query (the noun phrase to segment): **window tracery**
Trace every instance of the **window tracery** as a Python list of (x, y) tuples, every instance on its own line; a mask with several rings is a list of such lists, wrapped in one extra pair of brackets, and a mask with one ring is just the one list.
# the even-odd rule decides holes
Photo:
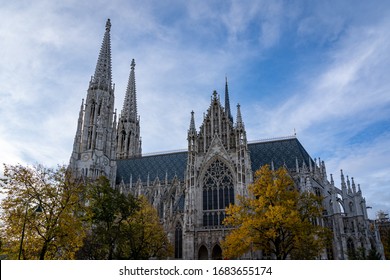
[(233, 176), (229, 168), (221, 160), (217, 159), (208, 168), (203, 179), (203, 226), (209, 227), (213, 227), (222, 225), (222, 222), (225, 217), (225, 208), (230, 204), (234, 204), (234, 193)]

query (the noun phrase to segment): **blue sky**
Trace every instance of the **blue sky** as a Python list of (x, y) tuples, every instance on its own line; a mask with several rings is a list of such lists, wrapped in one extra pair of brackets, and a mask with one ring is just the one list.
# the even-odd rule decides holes
[(0, 161), (8, 164), (19, 163), (27, 164), (42, 163), (46, 165), (67, 164), (71, 153), (81, 99), (85, 97), (90, 77), (94, 72), (107, 18), (111, 18), (111, 32), (113, 81), (116, 85), (116, 108), (121, 111), (132, 58), (136, 61), (137, 93), (144, 153), (186, 148), (186, 134), (190, 120), (190, 112), (194, 109), (196, 126), (201, 125), (203, 113), (207, 110), (213, 90), (217, 90), (223, 97), (225, 74), (228, 78), (231, 104), (234, 118), (236, 111), (235, 104), (240, 103), (249, 141), (253, 140), (291, 135), (296, 131), (298, 138), (312, 156), (325, 161), (328, 173), (333, 173), (336, 184), (340, 185), (340, 168), (360, 184), (368, 205), (374, 208), (368, 212), (372, 218), (378, 210), (390, 211), (390, 4), (386, 1), (122, 1), (76, 1), (5, 1), (1, 1), (0, 50)]

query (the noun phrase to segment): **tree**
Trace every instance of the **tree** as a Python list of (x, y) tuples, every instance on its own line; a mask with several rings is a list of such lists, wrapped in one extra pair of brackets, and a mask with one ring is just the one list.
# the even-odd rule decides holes
[(89, 185), (87, 194), (88, 200), (88, 205), (86, 209), (86, 220), (89, 228), (87, 236), (84, 241), (84, 245), (76, 256), (81, 259), (135, 259), (166, 258), (171, 254), (172, 250), (171, 246), (161, 224), (160, 224), (156, 209), (153, 208), (144, 197), (135, 198), (130, 194), (125, 194), (116, 189), (112, 188), (108, 179), (103, 176)]
[(294, 186), (294, 182), (285, 168), (281, 168), (275, 171), (270, 170), (268, 164), (255, 172), (255, 182), (248, 187), (249, 196), (238, 196), (238, 204), (229, 206), (226, 211), (226, 217), (223, 224), (234, 227), (222, 243), (224, 258), (237, 258), (248, 252), (255, 250), (262, 250), (264, 254), (277, 259), (295, 258), (300, 259), (315, 259), (325, 247), (329, 234), (328, 230), (317, 224), (318, 219), (322, 216), (321, 198), (307, 192), (300, 193)]
[(2, 192), (5, 196), (1, 203), (2, 210), (1, 215), (3, 247), (8, 259), (73, 259), (75, 253), (81, 245), (84, 234), (83, 226), (78, 214), (82, 211), (81, 199), (84, 191), (84, 184), (80, 181), (75, 179), (65, 166), (60, 166), (56, 169), (48, 168), (41, 165), (31, 166), (24, 166), (20, 165), (4, 165), (4, 174), (5, 178), (1, 179)]
[(121, 257), (127, 259), (148, 259), (152, 258), (161, 259), (165, 259), (173, 255), (173, 248), (169, 241), (159, 220), (157, 210), (151, 205), (149, 203), (145, 197), (139, 197), (140, 207), (135, 213), (127, 219), (124, 229), (124, 233), (127, 238), (120, 248), (119, 247)]
[(88, 185), (86, 214), (85, 223), (88, 229), (88, 234), (84, 241), (84, 245), (77, 254), (77, 257), (81, 259), (116, 259), (115, 250), (119, 245), (124, 237), (122, 228), (127, 218), (133, 214), (139, 206), (135, 198), (131, 195), (126, 195), (111, 187), (110, 182), (106, 177), (103, 176), (95, 181), (91, 181)]

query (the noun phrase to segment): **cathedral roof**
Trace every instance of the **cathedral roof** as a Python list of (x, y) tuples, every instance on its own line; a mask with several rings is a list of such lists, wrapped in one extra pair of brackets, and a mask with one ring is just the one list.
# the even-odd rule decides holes
[(143, 182), (147, 182), (148, 178), (151, 181), (158, 177), (162, 182), (167, 177), (168, 181), (170, 181), (176, 176), (181, 181), (183, 181), (187, 162), (187, 151), (178, 152), (153, 155), (138, 157), (129, 159), (117, 160), (117, 173), (116, 182), (119, 183), (123, 180), (128, 185), (131, 176), (133, 184), (139, 179)]
[[(161, 182), (166, 179), (170, 181), (176, 176), (180, 181), (184, 181), (187, 162), (187, 151), (177, 152), (145, 156), (129, 159), (117, 160), (117, 172), (116, 183), (118, 184), (123, 180), (127, 185), (132, 177), (133, 184), (139, 179), (143, 182), (147, 182), (148, 177), (151, 183), (158, 176)], [(259, 141), (255, 141), (248, 144), (250, 154), (252, 170), (255, 171), (263, 165), (268, 164), (278, 168), (284, 165), (291, 170), (295, 170), (297, 159), (300, 167), (304, 161), (307, 167), (309, 165), (309, 161), (313, 161), (310, 156), (296, 137), (287, 137), (285, 138), (274, 139)]]
[(252, 142), (248, 144), (248, 146), (250, 153), (252, 170), (255, 171), (259, 169), (262, 166), (266, 164), (272, 165), (273, 164), (276, 169), (282, 166), (286, 166), (290, 170), (296, 170), (296, 161), (298, 161), (300, 167), (304, 161), (307, 167), (310, 165), (309, 160), (310, 160), (314, 166), (314, 163), (310, 156), (296, 137), (285, 137), (287, 138), (272, 139), (264, 141)]

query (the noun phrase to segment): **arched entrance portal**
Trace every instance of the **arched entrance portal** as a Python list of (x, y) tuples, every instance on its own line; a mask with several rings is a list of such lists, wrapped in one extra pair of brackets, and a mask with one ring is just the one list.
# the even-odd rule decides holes
[(207, 248), (203, 245), (202, 245), (199, 250), (198, 253), (198, 259), (201, 260), (208, 260), (208, 252)]
[(212, 252), (212, 259), (215, 260), (221, 260), (222, 258), (222, 250), (221, 248), (218, 244), (214, 246)]

